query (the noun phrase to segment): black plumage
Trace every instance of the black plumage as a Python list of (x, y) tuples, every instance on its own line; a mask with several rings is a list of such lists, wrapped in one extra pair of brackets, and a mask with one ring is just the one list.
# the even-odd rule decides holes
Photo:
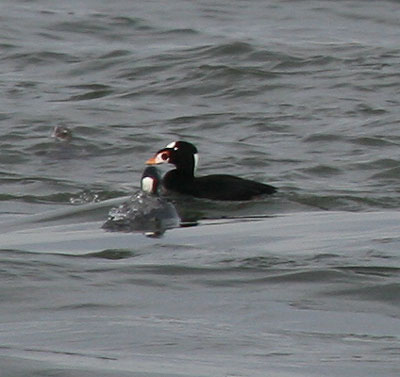
[(197, 163), (197, 149), (193, 144), (183, 141), (177, 141), (158, 151), (154, 157), (147, 161), (148, 164), (171, 163), (177, 168), (167, 172), (163, 179), (163, 186), (168, 190), (201, 198), (205, 198), (215, 200), (230, 200), (232, 201), (249, 200), (259, 195), (272, 194), (278, 190), (273, 186), (242, 178), (231, 175), (221, 174), (210, 175), (201, 177), (195, 177), (194, 174)]

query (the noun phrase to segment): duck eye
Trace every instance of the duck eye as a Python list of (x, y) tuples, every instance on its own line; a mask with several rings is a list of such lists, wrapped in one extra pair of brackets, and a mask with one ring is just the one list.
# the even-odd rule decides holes
[(169, 158), (169, 154), (166, 152), (165, 152), (161, 154), (161, 159), (165, 161)]

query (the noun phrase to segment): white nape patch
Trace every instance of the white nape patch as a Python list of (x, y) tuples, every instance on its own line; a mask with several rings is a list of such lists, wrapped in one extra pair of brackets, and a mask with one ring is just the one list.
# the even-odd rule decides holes
[(176, 147), (176, 142), (172, 142), (170, 143), (165, 147), (167, 148), (171, 148), (172, 149)]
[(194, 173), (196, 172), (198, 165), (199, 161), (199, 157), (197, 153), (196, 152), (193, 156), (194, 162)]
[(153, 193), (154, 181), (154, 179), (150, 177), (144, 177), (141, 182), (141, 187), (142, 191), (149, 193)]

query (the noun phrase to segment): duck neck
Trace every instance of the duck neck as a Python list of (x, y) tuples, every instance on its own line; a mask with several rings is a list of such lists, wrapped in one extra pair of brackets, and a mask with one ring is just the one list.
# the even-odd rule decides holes
[(196, 170), (198, 162), (198, 156), (196, 152), (190, 159), (184, 160), (184, 162), (180, 162), (179, 164), (176, 164), (176, 169), (179, 174), (186, 177), (187, 178), (193, 179), (194, 178), (194, 174)]
[(193, 172), (186, 172), (183, 170), (178, 169), (174, 169), (166, 173), (163, 179), (163, 184), (166, 189), (186, 194), (191, 194), (193, 190), (194, 182), (194, 177)]

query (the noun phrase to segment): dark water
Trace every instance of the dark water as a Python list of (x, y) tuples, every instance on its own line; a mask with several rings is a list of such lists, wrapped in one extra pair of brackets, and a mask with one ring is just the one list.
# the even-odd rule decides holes
[[(399, 1), (127, 1), (2, 1), (0, 5), (0, 232), (0, 376), (232, 376), (399, 376), (400, 347), (399, 225), (400, 63)], [(139, 233), (106, 233), (100, 227), (111, 207), (138, 188), (145, 160), (164, 145), (179, 138), (194, 142), (200, 151), (199, 175), (223, 172), (268, 183), (280, 188), (278, 195), (246, 203), (217, 203), (184, 199), (176, 204), (184, 215), (199, 221), (199, 226), (169, 230), (160, 238), (148, 238)], [(70, 143), (57, 142), (49, 136), (56, 125), (71, 127), (74, 136)]]

